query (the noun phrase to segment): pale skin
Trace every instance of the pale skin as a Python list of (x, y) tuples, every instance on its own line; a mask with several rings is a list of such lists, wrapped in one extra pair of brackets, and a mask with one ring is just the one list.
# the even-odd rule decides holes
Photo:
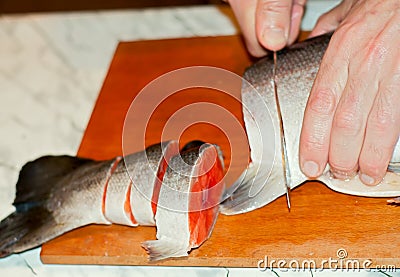
[[(335, 178), (344, 179), (359, 174), (361, 181), (368, 185), (377, 185), (384, 176), (400, 133), (400, 0), (344, 0), (338, 6), (320, 17), (310, 36), (314, 36), (336, 30), (324, 56), (306, 107), (300, 141), (300, 165), (304, 174), (311, 178), (319, 177), (328, 163)], [(228, 0), (237, 18), (250, 53), (258, 57), (265, 55), (267, 50), (276, 51), (294, 42), (298, 34), (306, 0)]]

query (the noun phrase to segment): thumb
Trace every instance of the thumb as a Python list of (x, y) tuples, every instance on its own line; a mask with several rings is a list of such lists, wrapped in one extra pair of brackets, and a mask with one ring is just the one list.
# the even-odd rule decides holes
[(291, 18), (292, 4), (292, 0), (258, 0), (257, 4), (256, 13), (256, 31), (259, 42), (266, 48), (270, 50), (275, 51), (279, 50), (286, 46), (289, 37), (289, 33)]

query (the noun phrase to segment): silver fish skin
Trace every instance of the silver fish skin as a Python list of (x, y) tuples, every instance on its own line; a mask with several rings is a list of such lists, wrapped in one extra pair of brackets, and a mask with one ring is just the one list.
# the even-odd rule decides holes
[(179, 154), (179, 145), (178, 141), (168, 141), (148, 147), (146, 150), (129, 155), (124, 158), (128, 173), (132, 182), (132, 190), (130, 200), (133, 214), (139, 225), (146, 226), (154, 226), (155, 224), (154, 216), (151, 203), (153, 197), (154, 187), (156, 185), (161, 186), (162, 179), (158, 182), (158, 173), (162, 164), (163, 157), (165, 157), (167, 161), (174, 155)]
[[(136, 226), (136, 222), (128, 221), (134, 218), (134, 216), (124, 214), (124, 201), (130, 201), (126, 193), (132, 180), (145, 182), (135, 186), (149, 187), (146, 192), (153, 189), (155, 177), (159, 163), (167, 146), (172, 144), (179, 154), (178, 143), (175, 141), (149, 146), (145, 151), (128, 155), (123, 159), (119, 157), (105, 161), (97, 161), (68, 156), (45, 156), (26, 164), (22, 169), (16, 186), (17, 193), (13, 204), (17, 210), (0, 222), (0, 257), (4, 257), (14, 253), (19, 253), (38, 246), (64, 233), (79, 227), (91, 224), (108, 224), (115, 223)], [(133, 203), (132, 210), (147, 215), (151, 209), (151, 201), (147, 200), (147, 204), (137, 207), (138, 203)], [(142, 164), (142, 160), (137, 157), (147, 156), (147, 169)], [(154, 215), (148, 215), (147, 223), (154, 219)], [(148, 168), (156, 170), (150, 175)], [(107, 190), (110, 197), (107, 201)], [(120, 198), (122, 202), (116, 204)], [(147, 210), (144, 213), (141, 209)]]
[(210, 144), (203, 144), (181, 153), (181, 156), (175, 156), (171, 159), (164, 177), (155, 218), (157, 225), (157, 240), (147, 241), (141, 244), (149, 254), (149, 259), (153, 261), (171, 257), (177, 257), (188, 256), (188, 253), (191, 249), (199, 247), (203, 242), (209, 238), (213, 229), (219, 213), (219, 204), (225, 188), (223, 177), (218, 181), (218, 174), (222, 173), (223, 165), (223, 160), (222, 153), (218, 146)]
[[(251, 162), (236, 182), (226, 191), (225, 200), (221, 205), (221, 213), (229, 215), (248, 212), (266, 205), (286, 193), (280, 151), (279, 124), (274, 96), (273, 75), (274, 63), (272, 57), (266, 57), (256, 63), (246, 70), (242, 87), (242, 99), (244, 120), (251, 153)], [(300, 171), (299, 158), (299, 139), (307, 100), (324, 54), (330, 40), (331, 34), (316, 37), (294, 45), (283, 50), (278, 53), (276, 76), (275, 75), (282, 114), (288, 158), (288, 165), (291, 173), (290, 188), (295, 188), (309, 179)], [(378, 186), (367, 186), (362, 183), (357, 176), (349, 180), (344, 181), (332, 178), (327, 165), (323, 174), (317, 179), (335, 191), (354, 195), (374, 197), (394, 197), (400, 195), (400, 148), (399, 141), (396, 146), (384, 180)]]

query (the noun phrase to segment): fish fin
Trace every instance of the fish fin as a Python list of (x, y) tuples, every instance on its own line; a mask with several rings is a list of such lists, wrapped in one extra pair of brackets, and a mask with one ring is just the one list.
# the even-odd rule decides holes
[(24, 165), (20, 172), (16, 187), (16, 196), (13, 205), (16, 207), (17, 211), (25, 211), (31, 209), (29, 208), (40, 206), (47, 199), (52, 187), (64, 176), (82, 165), (93, 161), (92, 160), (69, 156), (63, 155), (65, 156), (47, 156), (41, 157)]
[(179, 257), (188, 256), (188, 250), (186, 246), (181, 243), (175, 242), (177, 241), (165, 237), (159, 240), (154, 240), (146, 241), (142, 243), (142, 247), (145, 249), (149, 256), (149, 261), (156, 261), (168, 258), (175, 257)]
[(220, 205), (220, 210), (222, 214), (229, 215), (233, 215), (251, 211), (266, 205), (285, 193), (285, 191), (281, 176), (277, 168), (272, 168), (274, 169), (270, 172), (264, 168), (268, 168), (262, 165), (251, 163), (234, 184), (226, 191), (223, 199), (225, 199)]
[(0, 222), (0, 257), (4, 257), (14, 253), (20, 252), (42, 245), (44, 236), (42, 231), (44, 226), (48, 227), (55, 224), (55, 222), (49, 211), (41, 207), (36, 207), (24, 212), (14, 212)]
[(62, 178), (82, 165), (94, 161), (68, 156), (45, 156), (24, 165), (20, 172), (16, 187), (16, 196), (13, 204), (16, 208), (15, 212), (11, 214), (0, 222), (0, 257), (6, 256), (13, 253), (17, 253), (40, 246), (43, 243), (65, 232), (90, 223), (82, 220), (78, 220), (61, 224), (57, 224), (57, 219), (52, 210), (45, 208), (51, 198), (52, 188), (56, 186)]

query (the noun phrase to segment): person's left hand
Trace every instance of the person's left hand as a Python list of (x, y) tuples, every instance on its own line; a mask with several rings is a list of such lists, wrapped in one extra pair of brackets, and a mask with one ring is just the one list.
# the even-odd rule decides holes
[(286, 46), (291, 44), (297, 39), (300, 29), (300, 25), (304, 10), (304, 6), (307, 0), (226, 0), (230, 5), (237, 19), (241, 29), (247, 48), (252, 56), (259, 57), (263, 56), (267, 54), (267, 50), (276, 51), (280, 50)]
[(320, 176), (328, 161), (335, 177), (342, 179), (356, 174), (359, 169), (359, 177), (365, 184), (374, 185), (381, 181), (385, 174), (400, 132), (400, 0), (344, 0), (340, 5), (320, 18), (312, 34), (316, 35), (337, 29), (333, 35), (327, 50), (324, 56), (306, 107), (300, 141), (300, 164), (303, 172), (310, 177)]

